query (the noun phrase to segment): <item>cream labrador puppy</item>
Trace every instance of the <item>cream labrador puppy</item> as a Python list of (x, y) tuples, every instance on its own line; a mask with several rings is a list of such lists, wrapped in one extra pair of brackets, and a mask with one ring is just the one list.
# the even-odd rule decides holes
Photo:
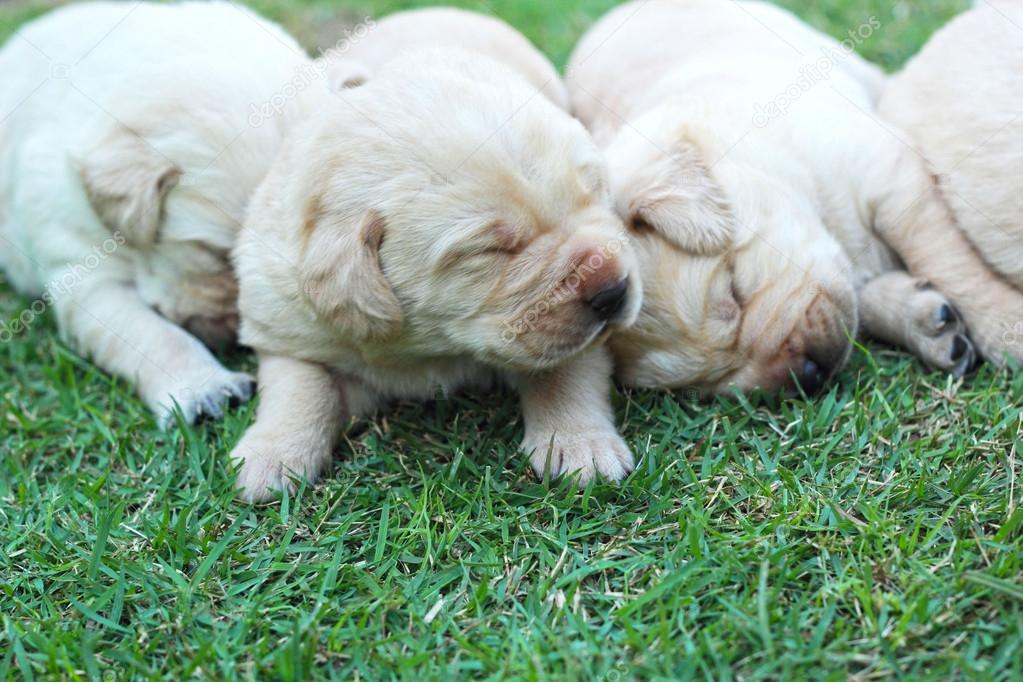
[(15, 287), (52, 307), (65, 340), (105, 370), (130, 380), (164, 427), (172, 422), (175, 402), (188, 420), (219, 415), (228, 400), (246, 401), (252, 390), (252, 377), (226, 370), (204, 346), (233, 340), (237, 328), (236, 284), (228, 258), (251, 194), (273, 161), (290, 121), (286, 112), (253, 122), (253, 115), (310, 62), (296, 43), (276, 26), (233, 3), (192, 2), (168, 5), (149, 3), (84, 3), (57, 10), (21, 29), (0, 52), (0, 256), (0, 264)]
[[(1023, 289), (1023, 75), (1023, 1), (991, 0), (958, 17), (933, 37), (919, 55), (890, 83), (881, 102), (880, 113), (907, 131), (939, 179), (939, 184), (963, 231), (992, 270), (1018, 289)], [(963, 295), (993, 304), (990, 278), (965, 281)], [(1002, 336), (1020, 342), (1023, 338), (1023, 310), (1016, 308), (1010, 313)]]
[[(806, 392), (818, 391), (846, 360), (858, 328), (910, 348), (932, 366), (962, 375), (973, 362), (974, 351), (953, 305), (939, 291), (962, 293), (949, 279), (975, 277), (980, 264), (960, 236), (931, 176), (915, 152), (878, 121), (874, 113), (885, 76), (854, 53), (855, 39), (842, 44), (808, 27), (786, 11), (767, 3), (712, 0), (650, 0), (623, 4), (608, 14), (584, 37), (570, 61), (567, 84), (579, 116), (606, 148), (617, 207), (633, 230), (644, 279), (645, 301), (638, 323), (612, 340), (624, 381), (641, 386), (693, 386), (712, 391), (790, 386), (793, 375)], [(988, 358), (1012, 351), (994, 334), (986, 303), (955, 299)], [(855, 33), (859, 40), (881, 27), (873, 18)], [(926, 265), (937, 254), (950, 270), (938, 272)], [(937, 288), (901, 269), (900, 258), (912, 273), (932, 279)], [(1021, 300), (1001, 286), (993, 295)]]
[[(459, 43), (469, 17), (458, 14), (458, 30), (447, 34), (437, 22), (428, 34), (437, 47), (417, 46), (380, 65), (361, 42), (349, 57), (368, 60), (369, 82), (321, 103), (317, 115), (291, 137), (255, 198), (234, 256), (240, 282), (241, 339), (258, 351), (261, 403), (255, 420), (231, 455), (240, 465), (237, 484), (246, 500), (262, 500), (293, 485), (294, 477), (317, 478), (348, 420), (398, 397), (424, 397), (505, 379), (520, 392), (525, 420), (524, 447), (536, 472), (577, 473), (583, 483), (598, 475), (617, 481), (633, 468), (633, 456), (615, 429), (609, 400), (611, 365), (606, 350), (593, 344), (634, 320), (642, 299), (633, 255), (611, 201), (602, 156), (583, 127), (540, 93), (547, 75), (532, 79), (479, 53), (445, 47)], [(407, 16), (385, 19), (364, 41), (391, 40)], [(506, 36), (508, 29), (480, 17), (475, 30), (480, 41), (490, 30)], [(534, 50), (520, 37), (516, 51)]]

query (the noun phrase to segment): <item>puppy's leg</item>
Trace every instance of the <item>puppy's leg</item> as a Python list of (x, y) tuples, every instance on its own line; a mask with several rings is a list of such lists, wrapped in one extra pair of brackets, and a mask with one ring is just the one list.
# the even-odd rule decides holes
[(977, 355), (959, 315), (943, 295), (926, 282), (915, 278), (903, 270), (884, 274), (867, 283), (861, 290), (859, 295), (862, 324), (868, 334), (883, 341), (905, 348), (917, 355), (927, 366), (961, 377), (975, 365)]
[(874, 203), (878, 208), (874, 228), (903, 261), (912, 275), (930, 282), (947, 297), (962, 315), (972, 338), (984, 358), (997, 364), (1004, 364), (1006, 356), (1023, 364), (1023, 344), (1016, 343), (1016, 332), (1023, 323), (1023, 292), (1001, 278), (985, 263), (959, 228), (951, 211), (919, 157), (902, 149), (900, 157), (893, 167), (894, 173), (878, 175), (879, 186)]
[(534, 471), (542, 477), (546, 469), (556, 476), (578, 472), (580, 484), (585, 484), (598, 474), (612, 481), (622, 480), (635, 467), (632, 453), (615, 428), (610, 400), (612, 364), (608, 350), (602, 346), (589, 351), (562, 368), (541, 374), (515, 377), (515, 383), (521, 396), (525, 425), (525, 436), (522, 447), (529, 455)]
[(192, 423), (201, 416), (220, 417), (229, 401), (248, 401), (253, 391), (253, 378), (247, 374), (230, 372), (221, 365), (201, 342), (145, 305), (130, 285), (115, 281), (99, 281), (56, 299), (55, 310), (64, 336), (102, 369), (134, 383), (141, 397), (156, 415), (162, 429), (174, 423), (173, 411), (175, 402), (179, 405), (186, 420)]
[(334, 447), (350, 416), (366, 411), (371, 398), (357, 386), (341, 383), (323, 366), (280, 356), (261, 356), (259, 360), (259, 385), (260, 403), (255, 421), (232, 452), (231, 457), (240, 467), (237, 482), (240, 497), (249, 501), (264, 501), (286, 488), (294, 491), (293, 477), (314, 481), (329, 461)]

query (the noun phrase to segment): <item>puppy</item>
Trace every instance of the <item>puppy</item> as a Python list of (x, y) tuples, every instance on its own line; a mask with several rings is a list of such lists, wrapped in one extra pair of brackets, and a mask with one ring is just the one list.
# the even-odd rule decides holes
[(280, 29), (232, 3), (199, 3), (169, 5), (145, 3), (84, 3), (57, 10), (21, 29), (0, 52), (0, 263), (15, 288), (52, 306), (63, 338), (105, 370), (130, 380), (164, 427), (173, 422), (173, 405), (179, 404), (187, 422), (204, 415), (217, 417), (228, 400), (246, 401), (252, 390), (252, 377), (226, 370), (203, 345), (232, 341), (237, 331), (236, 284), (228, 259), (250, 195), (273, 161), (288, 123), (287, 115), (252, 118), (309, 60), (295, 42)]
[(954, 19), (947, 27), (935, 35), (924, 49), (887, 87), (879, 109), (882, 115), (908, 132), (933, 173), (962, 230), (993, 273), (960, 280), (953, 264), (945, 263), (943, 253), (935, 253), (930, 266), (948, 277), (947, 287), (959, 287), (964, 312), (976, 306), (997, 307), (995, 315), (1005, 320), (1002, 336), (1016, 341), (1023, 336), (1023, 310), (1011, 307), (1018, 299), (999, 297), (998, 275), (1017, 289), (1023, 289), (1023, 154), (1023, 41), (1019, 32), (1023, 22), (1023, 2), (992, 0)]
[[(371, 58), (369, 81), (321, 104), (317, 115), (291, 137), (256, 195), (234, 256), (240, 282), (241, 339), (258, 351), (261, 401), (255, 421), (231, 455), (241, 465), (237, 483), (244, 499), (261, 500), (293, 485), (293, 477), (317, 478), (347, 421), (396, 398), (423, 397), (504, 379), (520, 392), (526, 427), (523, 447), (537, 473), (578, 473), (581, 483), (598, 475), (618, 481), (633, 468), (633, 457), (614, 427), (609, 400), (611, 365), (606, 349), (594, 346), (610, 332), (634, 321), (642, 300), (635, 260), (611, 200), (602, 157), (584, 128), (511, 68), (478, 53), (449, 48), (475, 20), (480, 41), (491, 30), (507, 36), (508, 29), (488, 19), (457, 15), (460, 31), (447, 35), (435, 25), (429, 35), (438, 47), (416, 46), (382, 65)], [(409, 20), (416, 13), (385, 19), (365, 40), (391, 40)], [(361, 44), (350, 58), (367, 59), (370, 47)], [(531, 50), (521, 37), (515, 50)]]
[[(606, 15), (583, 39), (571, 59), (567, 84), (578, 114), (606, 148), (617, 208), (631, 227), (644, 279), (645, 301), (638, 323), (612, 341), (624, 382), (640, 386), (697, 387), (713, 392), (755, 388), (796, 390), (819, 391), (845, 362), (858, 329), (912, 349), (929, 365), (961, 376), (974, 362), (974, 351), (955, 309), (940, 291), (909, 273), (918, 271), (920, 250), (906, 246), (929, 243), (948, 251), (945, 262), (969, 269), (970, 250), (948, 236), (955, 232), (953, 220), (918, 156), (877, 122), (874, 111), (885, 80), (881, 72), (855, 55), (850, 47), (816, 32), (785, 11), (767, 3), (651, 0), (624, 4)], [(989, 358), (1009, 350), (985, 333), (985, 320), (959, 299)], [(901, 270), (900, 256), (911, 268)]]

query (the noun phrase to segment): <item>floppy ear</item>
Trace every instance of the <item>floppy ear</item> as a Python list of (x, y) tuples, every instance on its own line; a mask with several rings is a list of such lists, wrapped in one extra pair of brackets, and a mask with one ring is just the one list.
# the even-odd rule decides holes
[(327, 65), (327, 76), (329, 88), (333, 92), (337, 92), (358, 87), (366, 83), (370, 77), (369, 67), (359, 61), (343, 57), (331, 57)]
[(388, 338), (400, 332), (403, 320), (400, 304), (381, 269), (379, 251), (385, 235), (386, 225), (382, 216), (373, 210), (366, 212), (357, 226), (340, 234), (329, 227), (320, 212), (318, 200), (314, 199), (308, 208), (304, 228), (306, 242), (301, 267), (302, 288), (307, 299), (319, 317), (329, 323), (342, 334), (357, 341)]
[(688, 252), (703, 256), (719, 254), (728, 248), (734, 237), (735, 227), (733, 214), (723, 191), (711, 174), (699, 150), (693, 144), (681, 144), (672, 155), (660, 155), (655, 162), (642, 165), (633, 171), (630, 177), (621, 178), (616, 193), (619, 211), (627, 223), (637, 228), (655, 231), (668, 241)]
[(98, 217), (111, 230), (123, 234), (127, 242), (135, 246), (147, 246), (155, 241), (163, 215), (164, 200), (181, 176), (180, 170), (137, 134), (120, 125), (107, 139), (78, 162), (78, 169), (88, 199)]

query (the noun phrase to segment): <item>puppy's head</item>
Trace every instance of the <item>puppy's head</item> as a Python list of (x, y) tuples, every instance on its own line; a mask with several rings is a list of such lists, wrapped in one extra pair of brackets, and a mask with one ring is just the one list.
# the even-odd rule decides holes
[(631, 229), (644, 279), (645, 300), (637, 325), (616, 335), (612, 342), (623, 380), (636, 386), (693, 387), (712, 392), (755, 389), (818, 392), (847, 360), (857, 325), (856, 300), (847, 256), (821, 222), (816, 211), (740, 154), (728, 154), (734, 141), (718, 140), (709, 129), (683, 125), (669, 111), (656, 111), (623, 130), (606, 150), (618, 209)]
[[(237, 287), (228, 256), (242, 219), (248, 197), (272, 159), (272, 153), (253, 146), (251, 140), (238, 143), (238, 149), (228, 149), (236, 129), (221, 121), (202, 119), (202, 113), (162, 109), (130, 126), (117, 123), (98, 136), (98, 143), (79, 157), (76, 166), (87, 198), (95, 214), (112, 234), (102, 248), (105, 257), (126, 256), (123, 260), (133, 268), (131, 275), (142, 299), (163, 316), (214, 346), (231, 341), (237, 332)], [(252, 139), (266, 135), (256, 132)]]
[(606, 332), (632, 323), (641, 304), (641, 287), (631, 247), (611, 200), (602, 158), (581, 126), (504, 68), (481, 59), (429, 52), (411, 61), (402, 61), (323, 108), (315, 129), (289, 154), (284, 172), (294, 174), (288, 199), (302, 206), (300, 270), (304, 295), (316, 314), (350, 341), (398, 348), (410, 355), (468, 355), (497, 366), (526, 370), (550, 368), (577, 353)]

